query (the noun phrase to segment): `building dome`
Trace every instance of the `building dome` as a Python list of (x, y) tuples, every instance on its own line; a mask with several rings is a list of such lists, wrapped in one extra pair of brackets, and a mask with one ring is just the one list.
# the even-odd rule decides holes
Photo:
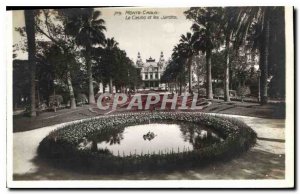
[(161, 52), (160, 57), (158, 62), (156, 62), (156, 60), (150, 56), (144, 63), (141, 58), (140, 52), (138, 52), (138, 54), (136, 64), (140, 71), (143, 83), (142, 84), (144, 88), (157, 88), (162, 87), (162, 84), (160, 83), (160, 79), (162, 75), (164, 70), (165, 62), (163, 52)]
[(143, 64), (144, 65), (139, 51), (138, 54), (136, 63), (137, 67), (141, 68), (142, 66), (143, 68)]

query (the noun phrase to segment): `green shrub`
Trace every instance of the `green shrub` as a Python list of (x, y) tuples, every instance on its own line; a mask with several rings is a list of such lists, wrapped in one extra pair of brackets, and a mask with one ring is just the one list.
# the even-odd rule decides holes
[(217, 98), (218, 97), (219, 100), (219, 96), (220, 97), (224, 96), (224, 90), (221, 88), (215, 88), (214, 90), (214, 94)]
[(250, 88), (247, 86), (241, 86), (237, 88), (237, 95), (241, 97), (241, 101), (243, 102), (244, 97), (250, 94)]
[[(208, 115), (210, 114), (196, 113), (160, 112), (150, 113), (129, 113), (117, 115), (100, 117), (86, 120), (75, 124), (71, 124), (60, 128), (52, 132), (42, 140), (38, 148), (38, 155), (42, 158), (55, 163), (56, 166), (60, 166), (64, 168), (69, 168), (92, 173), (115, 173), (137, 171), (144, 171), (165, 170), (189, 168), (197, 166), (201, 166), (219, 160), (228, 159), (250, 148), (256, 141), (256, 133), (248, 126), (240, 121), (223, 117)], [(104, 133), (111, 130), (119, 126), (136, 125), (150, 120), (153, 121), (181, 121), (199, 123), (215, 130), (225, 140), (223, 141), (198, 150), (189, 150), (179, 153), (172, 152), (151, 154), (145, 153), (141, 155), (137, 155), (133, 154), (129, 156), (115, 156), (104, 151), (86, 150), (82, 150), (78, 149), (78, 145), (82, 139), (89, 135), (102, 130)]]

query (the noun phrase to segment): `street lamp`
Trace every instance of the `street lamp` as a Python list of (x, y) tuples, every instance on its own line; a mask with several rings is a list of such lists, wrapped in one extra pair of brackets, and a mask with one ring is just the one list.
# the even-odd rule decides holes
[(261, 99), (260, 95), (261, 97), (260, 93), (261, 93), (260, 89), (261, 91), (260, 84), (261, 70), (259, 69), (257, 70), (258, 82), (258, 102), (262, 101), (261, 100)]

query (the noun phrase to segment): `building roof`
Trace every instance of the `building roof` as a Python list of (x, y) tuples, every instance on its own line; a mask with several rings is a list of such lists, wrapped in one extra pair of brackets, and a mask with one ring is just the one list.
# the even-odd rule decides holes
[(149, 67), (156, 67), (154, 68), (160, 67), (160, 68), (164, 67), (165, 63), (163, 52), (161, 52), (160, 58), (158, 62), (154, 61), (156, 60), (150, 56), (146, 61), (145, 63), (143, 62), (141, 56), (139, 51), (138, 54), (136, 64), (138, 68), (148, 69), (146, 70), (147, 72)]
[(152, 59), (151, 55), (148, 60), (147, 58), (146, 61), (147, 62), (155, 62), (155, 59)]

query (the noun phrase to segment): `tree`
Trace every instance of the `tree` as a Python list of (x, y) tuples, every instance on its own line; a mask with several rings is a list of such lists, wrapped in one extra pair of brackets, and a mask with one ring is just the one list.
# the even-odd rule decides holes
[(101, 14), (101, 11), (96, 11), (92, 8), (81, 8), (77, 9), (65, 10), (67, 17), (67, 24), (66, 24), (68, 32), (72, 35), (75, 36), (77, 44), (84, 48), (83, 53), (85, 60), (87, 70), (89, 87), (89, 104), (95, 104), (95, 100), (93, 83), (92, 62), (91, 64), (92, 52), (92, 47), (99, 44), (104, 46), (105, 40), (105, 36), (103, 31), (107, 29), (104, 25), (104, 20), (100, 18)]
[(180, 42), (180, 43), (177, 48), (178, 50), (178, 54), (182, 57), (186, 59), (186, 63), (188, 68), (189, 86), (189, 93), (191, 94), (193, 93), (192, 88), (192, 66), (193, 58), (195, 51), (193, 46), (194, 46), (193, 38), (191, 33), (187, 32), (186, 35), (181, 35)]
[(118, 42), (113, 38), (107, 38), (104, 44), (104, 48), (94, 48), (95, 56), (94, 60), (96, 63), (93, 70), (95, 74), (96, 79), (102, 81), (105, 86), (108, 82), (109, 88), (109, 92), (112, 93), (113, 91), (113, 85), (115, 86), (117, 91), (119, 90), (123, 92), (127, 91), (127, 88), (135, 89), (138, 84), (139, 84), (141, 80), (140, 73), (134, 65), (132, 60), (127, 56), (126, 52), (118, 47)]
[(201, 83), (201, 77), (204, 77), (206, 71), (205, 66), (205, 56), (201, 54), (200, 54), (195, 57), (195, 65), (196, 63), (195, 70), (197, 78), (197, 85), (198, 95), (200, 92), (200, 85), (203, 85), (199, 83)]
[(116, 61), (116, 57), (117, 53), (121, 50), (118, 47), (118, 42), (113, 38), (107, 38), (104, 43), (104, 47), (102, 48), (103, 47), (94, 48), (93, 54), (94, 52), (94, 58), (95, 64), (93, 68), (93, 71), (95, 79), (103, 83), (103, 86), (105, 86), (108, 84), (109, 88), (109, 92), (112, 93), (113, 91), (113, 80), (116, 75), (117, 71), (116, 67), (117, 63)]
[(31, 81), (30, 79), (31, 91), (31, 104), (30, 115), (33, 117), (37, 116), (36, 115), (36, 95), (35, 97), (36, 83), (35, 85), (36, 80), (35, 76), (36, 72), (36, 59), (35, 55), (36, 55), (35, 35), (35, 15), (33, 10), (25, 10), (24, 13), (25, 18), (25, 22), (27, 38), (28, 56), (28, 60), (30, 64), (30, 73)]
[(285, 98), (285, 69), (286, 71), (285, 64), (285, 50), (285, 37), (285, 27), (284, 7), (280, 7), (272, 14), (272, 18), (270, 21), (270, 28), (271, 26), (270, 33), (270, 40), (269, 60), (268, 71), (272, 78), (270, 81), (268, 91), (268, 96), (278, 98)]
[(230, 70), (229, 72), (230, 64), (230, 42), (231, 44), (233, 38), (239, 27), (239, 21), (241, 18), (239, 14), (239, 8), (235, 7), (227, 7), (220, 9), (221, 19), (220, 21), (221, 25), (220, 25), (223, 31), (224, 38), (225, 42), (224, 71), (224, 101), (230, 102), (229, 88), (230, 74), (229, 76)]
[(194, 22), (192, 26), (194, 41), (194, 49), (201, 51), (206, 54), (206, 69), (207, 73), (206, 77), (207, 91), (207, 98), (212, 100), (213, 96), (212, 84), (211, 65), (211, 58), (213, 49), (218, 48), (220, 43), (221, 33), (219, 28), (220, 14), (220, 8), (208, 7), (206, 8), (191, 8), (185, 12), (186, 17)]
[[(62, 94), (60, 95), (64, 95), (64, 100), (68, 98), (64, 94), (69, 94), (69, 84), (70, 86), (69, 80), (70, 80), (68, 76), (72, 77), (72, 85), (74, 97), (82, 92), (83, 86), (79, 85), (85, 82), (82, 77), (87, 75), (82, 75), (83, 71), (80, 67), (80, 63), (76, 59), (75, 53), (71, 54), (71, 53), (67, 54), (62, 51), (57, 45), (53, 44), (46, 48), (38, 57), (40, 66), (39, 71), (40, 81), (47, 90), (48, 96), (52, 94), (55, 95)], [(66, 64), (68, 64), (68, 68), (66, 70)]]
[(19, 106), (23, 106), (28, 104), (28, 101), (30, 104), (31, 89), (30, 66), (28, 62), (28, 60), (20, 60), (14, 59), (16, 60), (13, 60), (13, 98), (13, 105), (14, 109), (19, 108)]
[[(225, 88), (221, 86), (224, 85), (224, 76), (225, 78), (224, 72), (225, 68), (224, 64), (224, 60), (226, 52), (225, 48), (224, 50), (217, 51), (213, 53), (212, 54), (212, 61), (211, 59), (212, 65), (212, 70), (213, 68), (212, 75), (212, 79), (215, 80), (213, 84), (213, 88), (217, 87), (220, 88)], [(214, 89), (213, 91), (215, 91)]]
[[(188, 64), (188, 73), (189, 83), (191, 83), (192, 75), (191, 76), (192, 70), (191, 71), (192, 61), (192, 54), (190, 48), (190, 44), (187, 42), (191, 41), (190, 35), (187, 35), (187, 37), (183, 36), (182, 39), (190, 40), (186, 41), (182, 40), (182, 42), (174, 47), (172, 55), (172, 59), (169, 64), (169, 68), (167, 72), (168, 73), (170, 78), (169, 79), (176, 83), (179, 82), (179, 93), (181, 96), (182, 92), (182, 87), (186, 80), (186, 73), (185, 68)], [(191, 88), (191, 84), (189, 84), (189, 90), (190, 94), (192, 92)]]
[(167, 65), (165, 70), (162, 76), (161, 75), (161, 80), (162, 82), (170, 84), (171, 83), (175, 83), (175, 85), (179, 84), (179, 95), (183, 94), (182, 93), (182, 87), (186, 80), (186, 75), (185, 77), (186, 72), (185, 69), (185, 65), (186, 59), (179, 56), (176, 51), (177, 50), (177, 46), (175, 46), (173, 50), (172, 59), (167, 62)]
[(259, 63), (261, 72), (261, 85), (261, 105), (268, 103), (268, 83), (270, 64), (270, 58), (274, 57), (276, 56), (270, 56), (271, 44), (278, 41), (276, 34), (284, 34), (284, 30), (282, 33), (283, 26), (276, 28), (274, 24), (279, 19), (284, 17), (284, 7), (244, 7), (240, 9), (240, 15), (242, 19), (239, 21), (240, 27), (236, 36), (236, 42), (244, 42), (246, 37), (248, 37), (248, 42), (253, 50), (258, 49), (259, 51), (260, 59)]
[(105, 41), (105, 56), (108, 63), (108, 64), (105, 66), (111, 70), (107, 72), (109, 76), (109, 92), (112, 93), (113, 93), (113, 75), (114, 77), (113, 69), (110, 68), (114, 68), (113, 66), (115, 63), (115, 56), (116, 52), (118, 49), (118, 45), (119, 43), (112, 38), (107, 38)]
[[(76, 44), (75, 38), (69, 33), (66, 26), (67, 26), (68, 17), (67, 16), (68, 13), (64, 9), (60, 10), (39, 10), (39, 17), (37, 17), (37, 23), (36, 28), (38, 33), (45, 37), (45, 39), (50, 39), (51, 43), (57, 46), (60, 50), (65, 59), (68, 59), (71, 55), (72, 57), (78, 56), (78, 52), (77, 54), (76, 51), (78, 47)], [(64, 69), (66, 70), (66, 76), (69, 94), (70, 100), (70, 109), (76, 109), (76, 103), (73, 85), (72, 82), (72, 74), (71, 76), (72, 63), (70, 63), (66, 60), (66, 63), (62, 64)], [(76, 60), (78, 59), (73, 58)]]

